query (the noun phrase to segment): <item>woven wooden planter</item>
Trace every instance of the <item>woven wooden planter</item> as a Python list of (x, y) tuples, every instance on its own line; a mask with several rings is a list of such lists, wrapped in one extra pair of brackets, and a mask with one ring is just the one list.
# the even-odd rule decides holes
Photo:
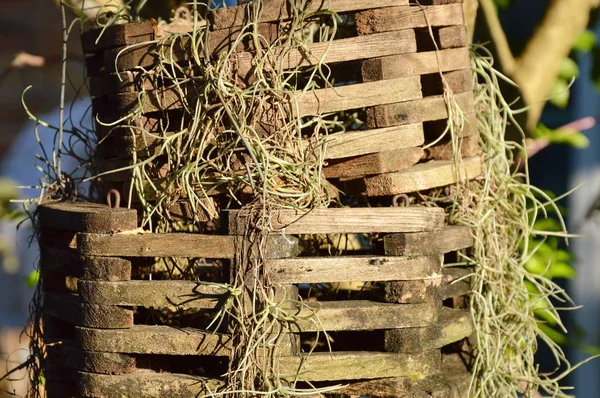
[[(308, 212), (280, 211), (273, 215), (274, 234), (267, 245), (266, 271), (282, 296), (303, 296), (305, 305), (287, 309), (306, 319), (291, 326), (279, 362), (280, 373), (294, 375), (300, 370), (298, 380), (320, 386), (344, 384), (341, 394), (384, 397), (465, 396), (471, 377), (457, 355), (474, 329), (462, 298), (470, 291), (469, 278), (472, 268), (443, 266), (456, 260), (455, 252), (472, 247), (472, 232), (468, 228), (444, 225), (444, 209), (422, 206), (366, 208), (318, 209)], [(220, 212), (220, 230), (214, 234), (137, 234), (137, 211), (90, 204), (54, 203), (39, 207), (47, 343), (46, 378), (50, 396), (112, 397), (116, 396), (187, 397), (203, 396), (225, 384), (232, 335), (205, 331), (205, 324), (230, 292), (212, 283), (231, 283), (236, 270), (236, 240), (241, 239), (244, 214), (234, 210)], [(311, 92), (296, 97), (302, 116), (364, 108), (367, 127), (331, 137), (326, 153), (325, 177), (346, 192), (362, 193), (391, 202), (392, 196), (452, 185), (459, 178), (475, 178), (481, 173), (470, 58), (460, 1), (440, 0), (421, 1), (422, 6), (405, 0), (382, 1), (375, 10), (371, 1), (332, 0), (329, 8), (356, 21), (355, 36), (334, 41), (324, 61), (356, 72), (360, 82)], [(160, 27), (148, 22), (109, 27), (99, 41), (97, 30), (83, 35), (95, 117), (104, 122), (114, 122), (137, 106), (143, 106), (145, 129), (161, 137), (169, 134), (165, 121), (176, 121), (182, 104), (171, 88), (141, 78), (136, 67), (152, 68), (157, 61), (158, 44), (133, 45), (169, 35), (169, 30), (186, 30), (185, 26)], [(161, 140), (134, 132), (124, 126), (109, 127), (98, 125), (100, 166), (108, 171), (131, 164), (133, 153), (142, 158), (154, 153)], [(374, 243), (359, 255), (317, 256), (302, 243), (307, 235), (361, 234)], [(193, 281), (168, 279), (152, 280), (145, 269), (156, 258), (200, 259), (210, 278)], [(217, 11), (212, 16), (209, 40), (214, 55), (227, 49), (245, 22), (245, 5)], [(461, 133), (463, 162), (456, 173), (449, 137), (429, 146), (445, 129), (448, 116), (441, 75), (446, 81), (468, 122)], [(265, 37), (278, 37), (279, 23), (289, 17), (281, 0), (264, 3), (259, 26)], [(351, 291), (331, 297), (309, 295), (307, 287), (326, 283), (346, 290), (348, 283), (370, 282), (375, 293)], [(325, 52), (326, 43), (310, 44), (310, 55), (299, 52), (284, 59), (289, 68), (314, 62)], [(132, 177), (127, 171), (102, 177), (103, 188), (125, 192)], [(252, 47), (236, 48), (240, 77), (252, 72)], [(190, 57), (189, 43), (178, 39), (174, 56), (181, 63)], [(331, 353), (315, 332), (326, 331), (332, 335)], [(183, 217), (199, 209), (189, 209), (183, 197), (178, 211)], [(140, 89), (148, 90), (139, 103)]]

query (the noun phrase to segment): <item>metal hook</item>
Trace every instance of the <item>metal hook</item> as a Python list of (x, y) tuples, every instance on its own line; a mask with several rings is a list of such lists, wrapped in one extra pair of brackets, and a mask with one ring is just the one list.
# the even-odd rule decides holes
[[(107, 194), (106, 197), (107, 205), (111, 208), (118, 208), (120, 207), (120, 203), (121, 199), (119, 191), (115, 189), (111, 189)], [(114, 207), (113, 207), (112, 203), (112, 199), (113, 195), (115, 199), (115, 203)]]
[(408, 207), (410, 204), (410, 198), (405, 194), (399, 194), (394, 196), (392, 201), (393, 207), (400, 207), (398, 203), (398, 200), (401, 198), (405, 199), (404, 200), (404, 207)]

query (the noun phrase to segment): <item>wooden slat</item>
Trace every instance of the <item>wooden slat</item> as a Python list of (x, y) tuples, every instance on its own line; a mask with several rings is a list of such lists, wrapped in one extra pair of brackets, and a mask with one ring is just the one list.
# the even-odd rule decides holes
[(46, 345), (47, 359), (62, 364), (72, 369), (89, 372), (107, 374), (119, 374), (130, 373), (136, 370), (136, 361), (134, 357), (127, 355), (115, 353), (84, 351), (77, 347), (74, 341), (65, 341)]
[(83, 234), (78, 234), (78, 249), (81, 254), (89, 256), (144, 257), (180, 257), (223, 258), (234, 258), (233, 238), (228, 236), (191, 234), (183, 233), (173, 233), (171, 234), (141, 234), (137, 235), (117, 234), (113, 235)]
[(461, 48), (469, 46), (469, 36), (467, 33), (467, 29), (465, 25), (461, 25), (459, 26), (451, 26), (440, 28), (437, 32), (436, 39), (439, 44), (439, 49)]
[(81, 266), (79, 257), (76, 249), (70, 248), (63, 248), (63, 249), (51, 247), (40, 243), (40, 267), (42, 272), (51, 271), (66, 276), (71, 276), (78, 277), (82, 276), (83, 271)]
[(400, 7), (389, 7), (369, 10), (361, 12), (356, 15), (356, 24), (358, 33), (363, 35), (412, 28), (423, 28), (456, 25), (463, 25), (464, 21), (462, 4), (446, 4), (448, 5)]
[[(370, 127), (388, 127), (430, 121), (448, 119), (447, 105), (443, 96), (433, 96), (407, 102), (379, 106), (367, 109), (367, 122)], [(466, 114), (471, 114), (475, 112), (473, 93), (470, 91), (461, 93), (455, 93), (453, 97), (458, 107)]]
[(313, 115), (374, 106), (399, 102), (422, 98), (420, 79), (416, 77), (407, 77), (382, 81), (378, 81), (348, 85), (309, 91), (296, 94), (293, 104), (297, 106), (298, 115)]
[(384, 246), (385, 254), (391, 256), (414, 256), (434, 254), (438, 255), (466, 248), (473, 246), (473, 232), (471, 228), (463, 226), (446, 226), (441, 231), (419, 233), (399, 234), (389, 234), (384, 237)]
[(154, 38), (156, 22), (148, 21), (136, 23), (118, 24), (102, 28), (92, 29), (84, 32), (81, 36), (81, 41), (84, 52), (92, 53), (109, 48), (115, 47), (119, 47), (141, 43), (153, 40)]
[[(423, 160), (453, 160), (455, 150), (452, 142), (444, 142), (425, 149), (425, 155), (423, 156)], [(460, 142), (460, 157), (472, 157), (480, 154), (479, 143), (479, 136), (477, 135), (465, 136)]]
[[(443, 228), (444, 214), (443, 208), (412, 207), (384, 208), (345, 208), (315, 209), (310, 211), (282, 210), (274, 211), (270, 219), (273, 230), (283, 230), (288, 234), (321, 234), (336, 233), (417, 232), (437, 230)], [(247, 221), (248, 213), (241, 211), (232, 211), (225, 213), (229, 219), (229, 234), (243, 233)]]
[(438, 257), (379, 257), (357, 256), (336, 256), (334, 257), (303, 257), (281, 260), (269, 260), (266, 264), (269, 275), (272, 282), (284, 284), (290, 283), (320, 283), (341, 282), (427, 279), (431, 277), (439, 277), (441, 270), (442, 260)]
[(432, 325), (438, 320), (438, 307), (429, 303), (419, 304), (401, 304), (383, 303), (359, 300), (355, 301), (334, 301), (305, 304), (296, 315), (298, 319), (292, 328), (297, 327), (301, 332), (318, 331), (349, 331), (423, 327)]
[[(309, 45), (306, 49), (291, 50), (280, 57), (282, 69), (293, 69), (300, 66), (306, 66), (318, 64), (322, 60), (326, 63), (330, 64), (349, 61), (354, 61), (400, 54), (413, 53), (417, 51), (415, 35), (414, 30), (406, 30), (335, 40), (334, 44), (326, 43), (317, 43)], [(253, 69), (254, 55), (249, 52), (236, 54), (239, 75), (245, 76)]]
[[(377, 2), (373, 2), (369, 0), (316, 0), (308, 3), (305, 12), (314, 12), (320, 10), (332, 10), (338, 13), (344, 13), (363, 10), (378, 7), (405, 6), (409, 6), (409, 0), (382, 0)], [(212, 29), (216, 30), (246, 25), (249, 21), (248, 16), (252, 9), (252, 5), (242, 5), (240, 6), (229, 7), (215, 10), (209, 17)], [(257, 22), (266, 22), (279, 21), (292, 18), (293, 14), (291, 14), (286, 1), (278, 0), (263, 2)]]
[(368, 196), (384, 196), (421, 191), (444, 186), (456, 183), (458, 176), (462, 180), (468, 180), (473, 179), (481, 175), (482, 169), (481, 159), (477, 157), (463, 159), (457, 173), (453, 161), (435, 161), (417, 165), (405, 171), (369, 177), (365, 178), (366, 192)]
[(111, 282), (85, 281), (80, 280), (78, 286), (82, 301), (94, 304), (151, 307), (170, 307), (175, 306), (179, 308), (194, 309), (210, 309), (215, 308), (219, 301), (225, 299), (227, 295), (225, 287), (189, 281), (133, 281)]
[(431, 375), (439, 371), (440, 359), (440, 353), (435, 351), (416, 354), (408, 354), (365, 352), (350, 352), (314, 353), (301, 357), (283, 357), (280, 361), (280, 371), (284, 374), (289, 374), (291, 378), (296, 379), (295, 375), (300, 370), (298, 380), (314, 381), (339, 380), (353, 380), (408, 376), (418, 377)]
[(108, 206), (93, 203), (75, 202), (64, 201), (48, 203), (38, 206), (38, 210), (39, 222), (42, 227), (46, 227), (77, 232), (102, 233), (113, 233), (137, 228), (137, 211), (124, 208), (109, 208)]
[(473, 267), (445, 267), (443, 271), (444, 299), (454, 297), (458, 297), (469, 294), (472, 290), (472, 276), (474, 273)]
[(447, 50), (402, 54), (364, 60), (362, 66), (362, 73), (363, 81), (387, 80), (402, 77), (420, 75), (464, 69), (471, 69), (471, 61), (468, 48), (460, 48)]
[(81, 372), (77, 372), (77, 388), (78, 396), (106, 398), (113, 397), (152, 397), (156, 398), (161, 397), (193, 398), (212, 395), (216, 391), (223, 386), (223, 382), (218, 380), (182, 374), (162, 373), (157, 373), (150, 371), (141, 371), (133, 373), (120, 375), (109, 375)]
[(325, 155), (325, 159), (337, 159), (363, 155), (380, 152), (388, 150), (395, 150), (420, 146), (424, 143), (424, 136), (422, 123), (379, 129), (364, 130), (358, 131), (347, 131), (342, 134), (338, 134), (328, 137)]
[(387, 151), (328, 162), (328, 166), (323, 168), (323, 173), (326, 178), (355, 178), (398, 171), (407, 169), (413, 166), (426, 155), (422, 148), (417, 147), (415, 148), (407, 148)]
[(129, 329), (111, 330), (93, 329), (80, 327), (76, 328), (77, 341), (82, 350), (131, 354), (183, 355), (202, 355), (229, 356), (231, 345), (230, 337), (225, 335), (211, 332), (204, 332), (197, 329), (162, 326), (136, 325)]
[(385, 332), (385, 347), (387, 352), (414, 352), (416, 353), (441, 348), (447, 345), (460, 341), (469, 336), (474, 332), (474, 328), (470, 312), (466, 310), (460, 310), (445, 308), (441, 311), (440, 317), (436, 325), (426, 328), (417, 328), (390, 330)]
[(113, 306), (99, 305), (82, 303), (77, 294), (57, 293), (44, 293), (44, 311), (52, 316), (75, 325), (80, 326), (108, 329), (115, 329), (128, 328), (133, 326), (133, 311), (129, 309)]

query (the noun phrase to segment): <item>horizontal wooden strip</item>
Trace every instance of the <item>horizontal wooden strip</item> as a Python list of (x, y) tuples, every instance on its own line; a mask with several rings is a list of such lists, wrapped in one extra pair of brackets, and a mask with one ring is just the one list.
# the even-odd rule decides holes
[(266, 264), (271, 282), (285, 284), (290, 283), (319, 283), (365, 281), (380, 281), (426, 279), (440, 276), (442, 262), (439, 257), (383, 257), (353, 256), (337, 256), (333, 257), (301, 257), (292, 259), (276, 260), (269, 260)]
[(461, 25), (457, 26), (450, 26), (441, 28), (435, 33), (437, 37), (435, 38), (438, 43), (439, 49), (461, 48), (468, 47), (470, 43), (468, 38), (470, 37), (467, 33), (467, 29), (465, 25)]
[(134, 357), (127, 355), (115, 353), (84, 351), (77, 347), (74, 341), (62, 341), (64, 342), (46, 345), (47, 359), (64, 365), (72, 369), (89, 372), (107, 374), (119, 374), (130, 373), (136, 370), (136, 361)]
[(458, 297), (469, 294), (472, 290), (472, 281), (474, 273), (474, 267), (445, 267), (443, 270), (444, 298)]
[(471, 69), (471, 62), (469, 48), (459, 48), (436, 51), (402, 54), (365, 60), (362, 64), (362, 73), (363, 81), (368, 81), (387, 80), (401, 77), (412, 76), (466, 69)]
[(113, 233), (137, 228), (137, 211), (124, 208), (109, 208), (108, 206), (93, 203), (75, 202), (64, 201), (62, 202), (44, 203), (38, 207), (38, 213), (40, 226), (76, 232), (101, 233)]
[[(274, 211), (270, 219), (273, 230), (283, 230), (288, 234), (323, 234), (334, 233), (417, 232), (437, 230), (443, 228), (444, 212), (442, 208), (433, 208), (413, 206), (411, 207), (385, 208), (343, 208), (315, 209), (310, 211), (282, 210)], [(247, 221), (248, 213), (243, 211), (230, 211), (225, 213), (229, 219), (229, 234), (243, 233)]]
[(425, 153), (421, 147), (407, 148), (396, 150), (392, 150), (328, 162), (327, 166), (323, 168), (323, 173), (326, 178), (357, 178), (372, 175), (394, 172), (410, 168), (420, 161), (424, 157)]
[(174, 233), (170, 234), (140, 234), (136, 235), (120, 234), (111, 235), (89, 234), (78, 234), (78, 248), (80, 253), (87, 256), (146, 257), (179, 257), (222, 258), (234, 258), (233, 238), (228, 236), (191, 234), (183, 233)]
[(66, 276), (80, 277), (83, 273), (83, 270), (80, 264), (80, 258), (75, 248), (65, 248), (61, 249), (48, 246), (49, 245), (39, 244), (40, 248), (40, 267), (42, 272), (51, 271)]
[(391, 256), (407, 256), (438, 255), (470, 247), (472, 247), (474, 242), (472, 229), (464, 226), (446, 226), (441, 230), (432, 232), (397, 234), (389, 234), (384, 237), (384, 246), (385, 254)]
[(452, 161), (435, 161), (427, 163), (419, 164), (405, 171), (369, 177), (365, 178), (366, 192), (368, 196), (386, 196), (420, 191), (449, 185), (457, 182), (457, 176), (461, 181), (473, 179), (481, 175), (482, 171), (482, 165), (480, 157), (464, 158), (458, 170)]
[(374, 106), (399, 102), (422, 98), (420, 79), (415, 77), (402, 78), (341, 86), (303, 92), (295, 95), (295, 104), (299, 115), (313, 115)]
[(438, 321), (434, 326), (423, 328), (398, 329), (385, 331), (385, 349), (389, 352), (415, 352), (415, 353), (438, 349), (450, 344), (460, 341), (469, 336), (475, 331), (469, 310), (459, 310), (447, 308), (443, 308)]
[[(423, 156), (423, 160), (452, 160), (454, 157), (455, 150), (452, 142), (443, 142), (425, 149), (425, 155)], [(459, 144), (460, 146), (460, 157), (472, 157), (480, 154), (479, 141), (479, 135), (471, 135), (469, 136), (463, 137)]]
[[(369, 127), (374, 128), (386, 127), (417, 123), (422, 122), (448, 119), (448, 114), (446, 100), (440, 95), (411, 101), (387, 105), (378, 106), (367, 110), (367, 123)], [(453, 94), (457, 106), (466, 114), (471, 114), (475, 113), (474, 97), (472, 91)]]
[[(308, 3), (304, 12), (314, 12), (320, 10), (330, 10), (340, 13), (344, 13), (358, 11), (378, 7), (401, 6), (409, 6), (409, 0), (382, 0), (377, 2), (373, 2), (369, 0), (316, 0)], [(210, 27), (215, 30), (247, 25), (250, 21), (248, 17), (252, 11), (252, 4), (217, 9), (209, 15)], [(261, 10), (257, 22), (266, 22), (279, 21), (292, 18), (293, 14), (289, 8), (287, 2), (282, 0), (267, 1), (261, 5)]]
[(292, 327), (292, 331), (296, 326), (301, 332), (318, 331), (350, 331), (423, 327), (432, 325), (438, 320), (438, 307), (429, 303), (417, 304), (395, 304), (356, 300), (358, 301), (349, 300), (347, 301), (334, 301), (305, 304), (296, 315), (299, 318)]
[(424, 143), (423, 125), (419, 123), (417, 124), (378, 129), (354, 131), (347, 131), (342, 134), (336, 134), (327, 138), (327, 145), (325, 153), (325, 159), (336, 159), (362, 155), (390, 150), (395, 150), (420, 146)]
[(135, 23), (117, 24), (101, 28), (91, 29), (82, 33), (81, 40), (83, 51), (88, 53), (92, 53), (109, 48), (118, 47), (137, 44), (153, 40), (154, 38), (156, 22), (148, 21)]
[[(281, 56), (281, 68), (286, 69), (292, 69), (302, 66), (315, 65), (322, 61), (329, 64), (350, 61), (354, 61), (399, 54), (412, 53), (417, 51), (415, 35), (414, 31), (409, 29), (400, 31), (382, 33), (336, 40), (332, 43), (317, 43), (308, 45), (306, 49), (300, 49), (288, 51)], [(240, 75), (245, 76), (251, 72), (255, 61), (253, 53), (248, 52), (236, 54), (238, 71)]]
[(210, 309), (215, 308), (219, 301), (227, 298), (227, 291), (224, 287), (197, 282), (187, 281), (133, 281), (111, 282), (84, 281), (80, 279), (78, 286), (82, 301), (94, 304), (151, 307), (170, 307), (175, 306), (179, 308), (194, 309)]
[(436, 351), (431, 351), (415, 354), (405, 354), (370, 352), (352, 352), (314, 353), (301, 357), (283, 357), (280, 361), (280, 372), (287, 375), (291, 378), (296, 379), (295, 375), (299, 372), (298, 380), (317, 381), (351, 380), (385, 378), (390, 377), (421, 377), (437, 373), (440, 365), (440, 353)]
[(78, 396), (85, 397), (164, 397), (192, 398), (203, 396), (210, 396), (225, 384), (221, 381), (204, 377), (167, 373), (157, 373), (150, 371), (145, 371), (121, 375), (107, 375), (83, 372), (77, 372), (77, 388)]
[(463, 25), (464, 21), (462, 4), (448, 4), (446, 5), (401, 7), (389, 7), (369, 10), (361, 12), (356, 15), (356, 24), (358, 33), (362, 35), (391, 31), (410, 28), (423, 28), (456, 25)]
[(160, 326), (135, 325), (131, 328), (118, 330), (105, 330), (76, 327), (77, 344), (84, 350), (93, 351), (132, 354), (183, 355), (196, 355), (229, 356), (231, 347), (231, 340), (229, 336), (217, 333), (201, 331), (197, 329)]
[(60, 293), (44, 293), (44, 311), (50, 315), (59, 319), (73, 324), (79, 326), (108, 329), (115, 329), (128, 328), (133, 326), (133, 310), (123, 308), (116, 306), (111, 306), (82, 303), (78, 295), (74, 294)]

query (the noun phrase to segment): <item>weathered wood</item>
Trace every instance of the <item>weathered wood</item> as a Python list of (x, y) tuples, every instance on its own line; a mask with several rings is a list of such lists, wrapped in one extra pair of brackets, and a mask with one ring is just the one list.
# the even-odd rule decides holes
[(83, 350), (129, 354), (185, 355), (197, 355), (228, 356), (231, 348), (231, 341), (229, 336), (217, 333), (203, 331), (191, 328), (181, 328), (166, 326), (155, 326), (137, 325), (129, 329), (121, 329), (107, 330), (76, 327), (76, 334), (77, 343)]
[(336, 301), (304, 304), (297, 314), (291, 310), (290, 313), (298, 317), (292, 329), (297, 328), (302, 332), (317, 331), (349, 331), (422, 327), (434, 324), (438, 317), (438, 307), (429, 303), (419, 304), (401, 304), (384, 303), (356, 300)]
[(416, 77), (404, 77), (385, 81), (376, 81), (301, 92), (295, 95), (292, 105), (297, 107), (298, 115), (315, 115), (374, 106), (379, 105), (400, 102), (422, 98), (420, 79)]
[(354, 396), (366, 396), (378, 398), (464, 398), (468, 396), (471, 379), (471, 375), (462, 362), (450, 364), (443, 360), (441, 369), (437, 374), (429, 376), (425, 378), (413, 379), (407, 377), (393, 378), (388, 378), (365, 381), (351, 382), (335, 392), (341, 394), (346, 394)]
[(109, 256), (132, 257), (196, 257), (217, 259), (234, 257), (234, 249), (233, 238), (228, 236), (191, 234), (185, 233), (173, 233), (169, 234), (141, 234), (137, 235), (119, 234), (111, 235), (89, 234), (78, 234), (78, 249), (81, 254), (87, 256)]
[(449, 4), (447, 5), (423, 6), (422, 7), (416, 6), (408, 7), (404, 6), (380, 8), (367, 10), (356, 14), (356, 20), (357, 32), (362, 35), (399, 30), (410, 28), (423, 28), (456, 25), (464, 25), (463, 9), (461, 4)]
[(439, 49), (464, 48), (469, 46), (469, 37), (467, 33), (467, 28), (463, 24), (458, 26), (450, 26), (441, 28), (437, 31), (436, 38), (439, 44)]
[(397, 150), (416, 147), (424, 144), (424, 135), (422, 123), (378, 129), (351, 131), (347, 131), (342, 134), (335, 134), (328, 137), (326, 149), (324, 156), (325, 159), (335, 159), (351, 157), (386, 151)]
[(45, 203), (37, 207), (40, 226), (76, 232), (101, 233), (113, 233), (137, 228), (137, 211), (123, 208), (109, 208), (109, 206), (92, 203), (62, 201), (62, 202)]
[(472, 70), (467, 69), (453, 71), (440, 73), (438, 72), (421, 76), (422, 88), (422, 92), (424, 97), (439, 95), (444, 94), (445, 90), (449, 90), (452, 93), (472, 92), (474, 87), (474, 75)]
[(123, 308), (116, 306), (97, 305), (81, 303), (79, 296), (75, 294), (59, 293), (46, 293), (44, 296), (44, 311), (50, 315), (78, 326), (108, 329), (129, 328), (133, 326), (133, 310)]
[(114, 282), (80, 281), (78, 286), (82, 301), (93, 304), (150, 307), (174, 307), (190, 309), (212, 309), (227, 297), (227, 290), (221, 286), (189, 281), (134, 281)]
[(467, 48), (404, 54), (368, 59), (363, 61), (361, 70), (364, 82), (371, 81), (386, 80), (410, 76), (414, 76), (442, 72), (447, 72), (455, 70), (471, 69), (471, 63), (469, 51)]
[(455, 297), (459, 297), (468, 294), (472, 291), (472, 280), (470, 276), (474, 274), (474, 267), (445, 267), (443, 271), (444, 299)]
[(441, 272), (437, 278), (432, 278), (419, 280), (405, 281), (394, 281), (385, 283), (385, 300), (390, 303), (409, 304), (416, 304), (427, 303), (440, 307), (443, 294), (443, 278)]
[(82, 269), (82, 274), (81, 279), (84, 280), (109, 281), (126, 281), (131, 279), (132, 269), (131, 261), (116, 257), (82, 256), (80, 265)]
[(269, 260), (266, 264), (270, 279), (274, 283), (322, 283), (337, 282), (402, 280), (425, 279), (433, 277), (439, 278), (441, 271), (442, 262), (439, 256), (425, 257), (373, 257), (363, 256), (337, 256), (333, 257), (301, 257), (293, 259), (275, 260)]
[(441, 230), (433, 232), (398, 234), (391, 234), (384, 236), (384, 250), (386, 255), (393, 256), (409, 256), (442, 254), (473, 246), (473, 232), (471, 228), (462, 226), (446, 226)]
[(398, 171), (407, 169), (413, 166), (426, 155), (422, 148), (417, 147), (415, 148), (407, 148), (396, 150), (390, 150), (377, 153), (332, 161), (328, 162), (328, 166), (323, 168), (323, 173), (326, 178), (355, 178)]
[(160, 373), (140, 370), (134, 373), (119, 375), (106, 375), (83, 372), (77, 372), (77, 392), (81, 397), (110, 398), (118, 397), (125, 398), (136, 398), (140, 397), (151, 398), (192, 398), (202, 396), (209, 396), (223, 386), (223, 382), (213, 379), (182, 374)]
[(435, 351), (416, 354), (381, 353), (369, 352), (350, 352), (314, 353), (301, 357), (283, 357), (280, 361), (280, 370), (282, 374), (289, 374), (292, 379), (296, 379), (295, 375), (299, 371), (298, 380), (315, 381), (365, 379), (407, 376), (427, 376), (435, 373), (439, 370), (440, 358), (440, 353)]
[(40, 244), (40, 268), (42, 272), (50, 271), (64, 275), (78, 277), (82, 275), (79, 256), (78, 255), (76, 249), (68, 248), (61, 249), (48, 246), (49, 245)]
[[(307, 4), (305, 12), (314, 12), (320, 10), (330, 10), (340, 13), (344, 13), (358, 11), (378, 7), (405, 6), (409, 6), (409, 0), (384, 0), (374, 3), (368, 0), (316, 0)], [(243, 5), (218, 9), (209, 15), (210, 26), (213, 30), (230, 28), (245, 25), (250, 22), (249, 17), (253, 8), (251, 4)], [(263, 3), (261, 9), (257, 22), (267, 22), (278, 21), (289, 19), (293, 16), (293, 11), (289, 9), (286, 1), (276, 0)]]
[[(454, 157), (454, 148), (452, 142), (444, 142), (425, 149), (425, 155), (423, 160), (452, 160)], [(480, 154), (479, 145), (479, 136), (475, 135), (463, 137), (460, 143), (460, 157), (472, 157)]]
[(47, 345), (47, 354), (48, 358), (52, 358), (52, 360), (65, 365), (72, 369), (88, 372), (107, 374), (122, 374), (134, 372), (136, 368), (136, 361), (134, 357), (127, 355), (115, 353), (99, 352), (83, 351), (75, 346), (73, 342), (64, 342), (60, 343)]
[[(273, 211), (269, 221), (273, 231), (282, 230), (289, 234), (319, 234), (342, 233), (407, 232), (416, 232), (437, 230), (443, 228), (444, 213), (443, 209), (412, 206), (411, 207), (385, 208), (342, 208), (316, 209), (308, 211), (284, 210)], [(243, 233), (247, 224), (249, 214), (245, 211), (229, 211), (224, 214), (228, 217), (229, 233), (234, 234)]]
[(183, 108), (184, 104), (188, 106), (193, 106), (198, 94), (193, 92), (193, 90), (186, 90), (186, 86), (179, 88), (174, 88), (162, 87), (154, 91), (140, 92), (123, 92), (107, 96), (94, 98), (92, 101), (94, 108), (104, 113), (120, 117), (128, 115), (133, 112), (150, 113), (154, 112), (175, 110)]
[[(379, 106), (367, 109), (367, 125), (372, 128), (379, 127), (388, 127), (430, 121), (447, 119), (448, 115), (446, 102), (443, 96), (434, 96), (406, 102)], [(456, 93), (452, 96), (456, 103), (463, 113), (468, 114), (475, 113), (474, 101), (472, 91), (460, 93)]]
[[(335, 44), (325, 43), (317, 43), (308, 45), (306, 49), (300, 49), (288, 51), (280, 57), (280, 64), (283, 69), (293, 69), (297, 67), (315, 65), (322, 62), (329, 64), (350, 61), (354, 61), (400, 54), (417, 52), (415, 34), (412, 29), (406, 30), (382, 33), (336, 40)], [(249, 52), (236, 54), (239, 75), (246, 76), (253, 70), (254, 55)]]
[(421, 191), (453, 184), (459, 181), (471, 180), (481, 175), (482, 169), (481, 159), (478, 157), (464, 158), (457, 171), (452, 161), (434, 161), (417, 165), (408, 170), (365, 178), (366, 192), (368, 196), (384, 196)]
[(474, 328), (470, 312), (469, 311), (444, 308), (441, 312), (440, 317), (436, 325), (424, 328), (414, 328), (391, 330), (385, 331), (385, 349), (389, 352), (420, 352), (442, 348), (447, 345), (457, 342), (469, 336), (474, 332)]
[(153, 40), (154, 38), (156, 23), (151, 20), (137, 23), (117, 24), (101, 28), (91, 29), (82, 33), (81, 40), (83, 51), (87, 53), (94, 53), (109, 48), (138, 44)]

